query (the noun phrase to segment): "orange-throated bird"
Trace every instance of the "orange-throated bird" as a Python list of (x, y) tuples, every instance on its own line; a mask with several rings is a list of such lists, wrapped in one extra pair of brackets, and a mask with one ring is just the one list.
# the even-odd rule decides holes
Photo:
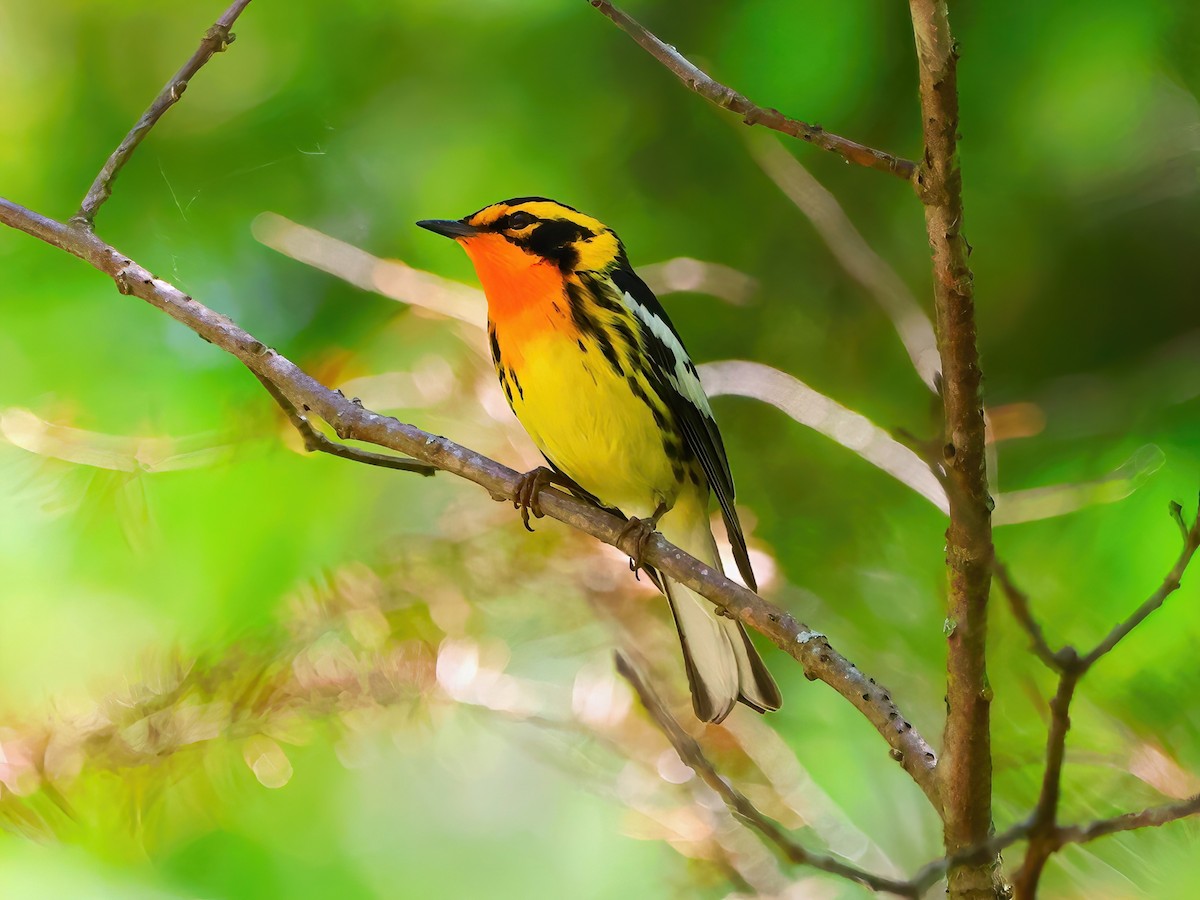
[[(530, 196), (497, 203), (458, 220), (425, 220), (416, 224), (461, 243), (474, 265), (488, 301), (490, 346), (498, 377), (514, 413), (554, 470), (536, 469), (524, 477), (518, 499), (528, 528), (528, 511), (540, 516), (536, 495), (542, 484), (555, 481), (629, 517), (645, 539), (656, 526), (669, 541), (719, 570), (720, 560), (707, 517), (710, 491), (717, 496), (740, 573), (752, 590), (756, 585), (734, 503), (734, 487), (722, 440), (695, 368), (660, 302), (633, 270), (618, 236), (601, 222), (555, 201)], [(707, 722), (723, 721), (738, 700), (759, 711), (776, 710), (782, 702), (778, 689), (740, 623), (720, 616), (705, 599), (659, 575), (679, 633), (696, 716)]]

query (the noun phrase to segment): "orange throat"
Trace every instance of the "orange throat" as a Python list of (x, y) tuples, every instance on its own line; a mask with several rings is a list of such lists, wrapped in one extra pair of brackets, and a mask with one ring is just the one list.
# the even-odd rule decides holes
[(520, 344), (553, 329), (572, 328), (563, 275), (557, 266), (526, 252), (499, 235), (486, 234), (458, 239), (474, 265), (488, 303), (489, 319), (503, 338), (506, 357), (512, 354), (520, 355)]

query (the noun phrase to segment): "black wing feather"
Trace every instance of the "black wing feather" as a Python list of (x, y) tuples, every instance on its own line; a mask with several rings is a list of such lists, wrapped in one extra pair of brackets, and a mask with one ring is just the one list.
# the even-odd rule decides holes
[[(746, 584), (753, 590), (757, 590), (744, 535), (736, 512), (734, 485), (723, 441), (714, 419), (677, 390), (664, 375), (651, 372), (652, 385), (676, 419), (688, 446), (698, 459), (711, 488), (718, 500), (737, 566)], [(670, 330), (683, 349), (683, 342), (665, 310), (653, 292), (623, 259), (621, 264), (609, 273), (614, 285), (657, 318)], [(673, 350), (639, 321), (644, 349), (662, 373), (675, 373), (677, 360)], [(689, 358), (684, 361), (694, 376), (695, 370)]]

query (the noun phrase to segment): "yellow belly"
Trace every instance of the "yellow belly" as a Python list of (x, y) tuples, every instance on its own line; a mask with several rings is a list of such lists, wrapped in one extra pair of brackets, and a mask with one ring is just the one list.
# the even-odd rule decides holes
[(634, 394), (624, 376), (617, 373), (595, 347), (584, 353), (574, 341), (565, 340), (562, 334), (553, 331), (522, 344), (519, 377), (520, 390), (513, 389), (512, 409), (539, 449), (563, 472), (604, 503), (621, 509), (626, 515), (648, 517), (662, 501), (671, 507), (681, 487), (664, 448), (662, 434), (648, 405)]

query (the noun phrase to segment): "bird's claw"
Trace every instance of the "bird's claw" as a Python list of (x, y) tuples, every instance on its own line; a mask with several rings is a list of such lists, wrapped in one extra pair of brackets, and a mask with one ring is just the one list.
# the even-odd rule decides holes
[(656, 523), (654, 519), (643, 520), (637, 517), (630, 517), (618, 537), (617, 545), (623, 549), (627, 538), (632, 538), (635, 542), (635, 552), (630, 555), (629, 564), (630, 571), (637, 576), (640, 570), (645, 568), (644, 553), (650, 539), (655, 531)]
[(514, 509), (520, 510), (523, 525), (527, 531), (533, 532), (534, 530), (529, 521), (530, 514), (539, 519), (545, 516), (540, 506), (539, 495), (541, 488), (550, 483), (553, 478), (553, 473), (545, 467), (538, 467), (520, 476), (513, 500)]

